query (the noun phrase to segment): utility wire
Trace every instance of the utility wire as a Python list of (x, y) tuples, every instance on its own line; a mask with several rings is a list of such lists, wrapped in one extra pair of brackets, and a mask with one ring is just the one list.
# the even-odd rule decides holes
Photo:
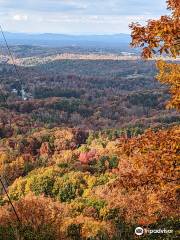
[[(4, 40), (10, 56), (16, 73), (20, 82), (21, 86), (21, 92), (23, 89), (23, 84), (21, 74), (19, 72), (14, 60), (13, 54), (12, 54), (7, 41), (5, 36), (1, 25), (0, 26), (0, 31), (2, 35)], [(4, 176), (2, 177), (0, 174), (0, 182), (7, 197), (11, 206), (16, 217), (21, 227), (22, 225), (22, 224), (18, 214), (14, 205), (13, 204), (13, 203), (9, 195), (7, 189), (6, 191), (6, 187), (5, 184), (4, 184), (2, 179), (4, 178), (5, 181), (8, 186), (9, 184), (6, 177)], [(8, 104), (7, 99), (4, 95), (4, 97), (5, 103)], [(27, 222), (28, 224), (28, 219), (26, 215), (25, 216)], [(15, 229), (11, 226), (13, 230)], [(11, 123), (11, 118), (10, 121)], [(23, 96), (23, 93), (22, 94)], [(12, 119), (12, 116), (11, 117)]]
[[(12, 202), (9, 195), (3, 182), (2, 179), (1, 174), (0, 176), (0, 182), (7, 197), (9, 201), (15, 215), (18, 221), (19, 225), (19, 227), (23, 225), (22, 224), (21, 222), (18, 214), (15, 207)], [(16, 233), (16, 230), (15, 230), (13, 225), (10, 224), (10, 226), (13, 232)], [(6, 178), (5, 181), (7, 182)]]
[(16, 72), (17, 76), (18, 76), (19, 80), (21, 83), (22, 85), (22, 81), (21, 74), (20, 74), (18, 69), (15, 63), (13, 54), (12, 53), (9, 46), (4, 33), (1, 24), (0, 26), (0, 30), (2, 35), (8, 51), (10, 57), (12, 61), (12, 63)]
[[(7, 49), (12, 62), (14, 68), (19, 81), (21, 86), (21, 94), (22, 100), (24, 100), (23, 93), (23, 84), (22, 77), (15, 63), (14, 57), (11, 51), (6, 38), (2, 27), (0, 24), (0, 31), (4, 40), (5, 44)], [(4, 99), (6, 104), (8, 105), (8, 104), (7, 100), (5, 96), (3, 96)], [(11, 113), (10, 122), (11, 122), (12, 115)]]
[(21, 222), (17, 212), (12, 202), (8, 193), (4, 184), (2, 180), (2, 178), (0, 175), (0, 182), (7, 197), (13, 210), (16, 217), (19, 223), (21, 224)]
[(19, 81), (21, 86), (21, 94), (22, 100), (24, 100), (23, 93), (23, 85), (22, 76), (19, 71), (16, 64), (15, 63), (14, 57), (11, 51), (5, 36), (2, 26), (0, 24), (0, 31), (4, 40), (5, 44), (7, 49), (12, 62), (14, 68)]
[[(4, 40), (10, 56), (15, 70), (20, 82), (21, 82), (22, 85), (22, 83), (21, 76), (18, 70), (14, 60), (13, 56), (11, 52), (5, 36), (2, 28), (0, 24), (0, 30)], [(13, 204), (11, 199), (6, 189), (6, 187), (4, 183), (3, 182), (1, 174), (0, 177), (0, 182), (5, 193), (11, 206), (14, 213), (19, 223), (21, 224), (21, 222), (17, 212), (14, 205)], [(4, 99), (7, 104), (7, 99), (6, 98)], [(6, 177), (5, 179), (6, 183), (7, 183)]]

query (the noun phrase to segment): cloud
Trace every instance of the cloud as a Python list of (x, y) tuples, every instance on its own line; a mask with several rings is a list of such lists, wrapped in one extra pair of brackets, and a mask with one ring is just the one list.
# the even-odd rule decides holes
[(87, 32), (108, 32), (106, 33), (114, 32), (129, 32), (128, 25), (132, 22), (138, 21), (141, 23), (145, 23), (148, 19), (157, 18), (161, 15), (167, 13), (166, 8), (165, 0), (153, 0), (149, 1), (141, 0), (68, 0), (0, 0), (0, 22), (6, 26), (7, 30), (16, 31), (43, 32), (41, 31), (50, 32), (70, 32), (68, 33), (76, 32), (80, 33)]
[(18, 21), (27, 21), (28, 20), (28, 16), (26, 15), (17, 14), (13, 16), (13, 20)]
[(5, 9), (24, 10), (40, 12), (54, 12), (65, 11), (69, 12), (73, 11), (77, 11), (86, 9), (87, 5), (87, 4), (82, 1), (76, 0), (78, 1), (64, 0), (0, 0), (0, 6), (4, 8)]
[(59, 12), (63, 11), (70, 12), (76, 12), (84, 14), (92, 14), (90, 15), (99, 14), (111, 14), (109, 15), (118, 14), (124, 15), (131, 14), (142, 14), (146, 12), (157, 14), (162, 12), (162, 10), (166, 8), (165, 0), (153, 0), (149, 1), (141, 0), (103, 0), (105, 1), (99, 0), (0, 0), (0, 7), (7, 9), (12, 9), (16, 10), (18, 9), (31, 11), (46, 12), (46, 11), (50, 12)]

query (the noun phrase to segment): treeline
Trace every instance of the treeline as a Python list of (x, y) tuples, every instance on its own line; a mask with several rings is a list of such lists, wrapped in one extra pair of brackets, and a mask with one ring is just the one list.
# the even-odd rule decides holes
[[(173, 229), (173, 234), (165, 235), (170, 239), (176, 235), (177, 225), (177, 210), (178, 205), (176, 187), (179, 128), (175, 127), (170, 129), (154, 132), (150, 130), (143, 132), (138, 128), (125, 129), (92, 133), (76, 129), (59, 128), (49, 129), (41, 128), (16, 137), (10, 137), (0, 141), (0, 173), (8, 187), (8, 193), (12, 200), (20, 220), (21, 225), (12, 211), (5, 195), (1, 189), (0, 206), (0, 238), (9, 240), (21, 238), (29, 240), (50, 239), (48, 240), (67, 239), (71, 240), (78, 239), (101, 239), (106, 240), (113, 239), (118, 240), (135, 239), (134, 230), (139, 225), (145, 228), (162, 228)], [(145, 234), (142, 239), (154, 239)]]
[(34, 97), (38, 99), (53, 97), (64, 97), (69, 98), (73, 97), (76, 98), (80, 98), (81, 96), (81, 95), (85, 92), (71, 89), (53, 88), (49, 88), (37, 87), (39, 88), (35, 88), (34, 93)]
[(148, 61), (146, 62), (140, 61), (72, 61), (64, 61), (52, 62), (47, 65), (41, 65), (26, 68), (22, 67), (18, 67), (24, 77), (23, 81), (27, 100), (21, 102), (21, 86), (13, 73), (13, 75), (5, 74), (2, 78), (2, 93), (0, 99), (0, 105), (10, 111), (13, 111), (20, 116), (31, 118), (36, 125), (47, 124), (54, 126), (60, 126), (79, 127), (96, 130), (110, 128), (118, 128), (127, 127), (127, 125), (136, 125), (140, 124), (146, 127), (150, 126), (155, 127), (169, 125), (173, 125), (179, 121), (179, 115), (174, 111), (164, 110), (166, 102), (169, 98), (168, 88), (159, 84), (154, 78), (155, 72), (154, 61)]

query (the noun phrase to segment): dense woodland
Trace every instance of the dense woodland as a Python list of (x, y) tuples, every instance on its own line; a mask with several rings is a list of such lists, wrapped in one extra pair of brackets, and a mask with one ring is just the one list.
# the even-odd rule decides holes
[[(135, 228), (139, 226), (145, 229), (171, 229), (174, 233), (164, 234), (144, 234), (141, 239), (151, 240), (156, 239), (168, 240), (177, 239), (178, 223), (178, 189), (177, 184), (180, 140), (179, 115), (180, 70), (178, 60), (166, 62), (152, 60), (152, 54), (164, 53), (174, 57), (179, 57), (178, 32), (175, 28), (178, 23), (180, 8), (179, 1), (169, 0), (168, 5), (172, 12), (171, 17), (165, 17), (160, 20), (149, 22), (146, 28), (132, 23), (132, 47), (143, 47), (142, 60), (60, 60), (28, 66), (17, 66), (21, 79), (16, 76), (12, 65), (6, 62), (0, 64), (0, 175), (1, 179), (0, 192), (0, 240), (128, 240), (139, 239), (134, 233)], [(67, 49), (55, 49), (27, 46), (14, 46), (15, 56), (24, 57), (30, 55), (36, 63), (36, 57), (50, 56), (58, 51), (67, 52)], [(161, 35), (162, 39), (157, 41), (157, 28)], [(22, 100), (22, 85), (25, 93), (26, 100)], [(154, 28), (154, 35), (148, 30)]]
[[(28, 100), (22, 101), (20, 97), (21, 93), (21, 85), (16, 76), (13, 67), (6, 64), (2, 67), (1, 74), (1, 96), (0, 100), (1, 108), (10, 112), (22, 120), (25, 118), (31, 119), (32, 123), (36, 125), (63, 126), (82, 128), (88, 130), (99, 130), (111, 128), (138, 127), (143, 129), (149, 127), (164, 127), (175, 124), (180, 120), (179, 116), (176, 111), (165, 109), (165, 105), (169, 97), (169, 90), (167, 85), (161, 85), (155, 78), (157, 71), (154, 61), (130, 60), (115, 61), (111, 60), (61, 60), (39, 65), (32, 67), (26, 67), (20, 68), (20, 72), (23, 78), (23, 85), (27, 94)], [(12, 92), (15, 88), (16, 93)]]

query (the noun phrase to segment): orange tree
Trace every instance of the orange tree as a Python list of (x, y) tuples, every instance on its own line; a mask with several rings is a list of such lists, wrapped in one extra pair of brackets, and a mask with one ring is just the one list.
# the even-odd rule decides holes
[[(157, 20), (149, 20), (146, 26), (142, 26), (138, 23), (132, 23), (130, 26), (132, 32), (131, 34), (132, 38), (131, 47), (142, 47), (142, 57), (146, 59), (151, 58), (158, 54), (160, 55), (165, 54), (170, 57), (177, 58), (180, 52), (180, 0), (167, 0), (167, 7), (171, 12), (170, 16), (162, 16)], [(156, 63), (159, 70), (157, 78), (160, 82), (165, 83), (170, 85), (170, 92), (172, 96), (167, 106), (171, 108), (175, 108), (179, 110), (180, 108), (180, 68), (179, 64), (171, 63), (166, 63), (165, 61), (160, 60)]]

